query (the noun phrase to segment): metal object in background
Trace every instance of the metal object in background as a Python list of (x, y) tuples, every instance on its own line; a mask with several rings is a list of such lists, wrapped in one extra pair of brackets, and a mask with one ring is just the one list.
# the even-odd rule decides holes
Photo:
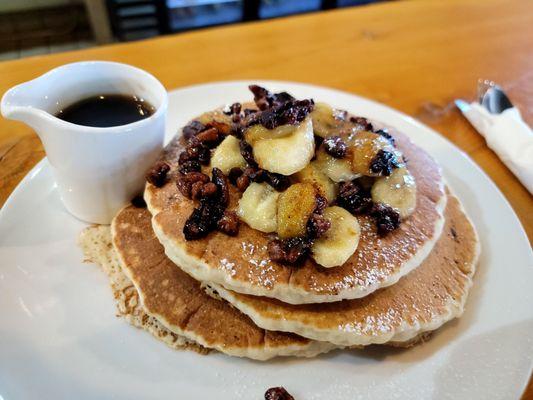
[(500, 86), (496, 85), (493, 81), (487, 80), (479, 80), (478, 83), (478, 89), (477, 87), (479, 103), (488, 110), (491, 114), (499, 114), (508, 109), (514, 107), (510, 100)]

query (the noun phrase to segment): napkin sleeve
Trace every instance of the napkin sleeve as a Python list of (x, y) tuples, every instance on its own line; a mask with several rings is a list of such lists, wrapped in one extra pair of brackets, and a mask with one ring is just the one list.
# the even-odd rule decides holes
[(533, 132), (521, 117), (517, 108), (511, 108), (506, 110), (500, 114), (491, 114), (485, 109), (477, 103), (473, 103), (465, 115), (474, 127), (485, 137), (487, 144), (500, 158), (506, 165), (525, 186), (532, 195), (533, 193)]

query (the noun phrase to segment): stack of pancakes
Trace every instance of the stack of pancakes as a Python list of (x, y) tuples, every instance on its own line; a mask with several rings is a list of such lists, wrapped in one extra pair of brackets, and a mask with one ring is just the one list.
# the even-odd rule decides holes
[[(187, 346), (199, 349), (214, 349), (230, 355), (263, 360), (278, 356), (312, 356), (335, 349), (380, 344), (407, 347), (420, 341), (448, 321), (461, 315), (471, 285), (479, 253), (479, 244), (475, 230), (458, 200), (446, 187), (439, 167), (433, 159), (404, 135), (391, 130), (398, 147), (409, 161), (409, 169), (417, 183), (417, 200), (415, 212), (396, 230), (383, 238), (378, 235), (369, 216), (358, 216), (361, 232), (358, 248), (344, 265), (334, 268), (322, 268), (310, 258), (297, 267), (271, 261), (267, 252), (268, 235), (242, 224), (237, 235), (232, 237), (215, 231), (201, 240), (186, 241), (182, 229), (194, 206), (193, 201), (184, 197), (176, 187), (177, 161), (185, 142), (179, 135), (167, 146), (161, 159), (171, 166), (168, 182), (160, 188), (147, 183), (144, 196), (148, 208), (131, 205), (121, 210), (112, 223), (111, 232), (105, 227), (94, 227), (82, 232), (81, 243), (88, 258), (104, 266), (111, 279), (120, 312), (134, 324), (145, 328), (174, 347)], [(233, 187), (229, 209), (234, 208), (240, 196)]]

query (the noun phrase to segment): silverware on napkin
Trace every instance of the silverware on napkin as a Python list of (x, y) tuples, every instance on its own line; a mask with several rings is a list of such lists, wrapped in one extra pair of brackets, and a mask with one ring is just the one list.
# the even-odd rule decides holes
[(502, 89), (492, 81), (480, 80), (478, 86), (478, 101), (470, 103), (460, 99), (456, 100), (455, 103), (465, 117), (486, 140), (487, 144), (500, 158), (529, 191), (533, 195), (533, 132), (523, 120), (519, 111), (512, 103)]

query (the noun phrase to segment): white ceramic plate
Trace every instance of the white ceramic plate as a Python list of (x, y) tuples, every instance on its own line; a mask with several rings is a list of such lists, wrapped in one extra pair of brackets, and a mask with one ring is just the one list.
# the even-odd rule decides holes
[[(392, 125), (407, 133), (441, 163), (448, 182), (464, 203), (480, 234), (483, 253), (464, 317), (445, 326), (428, 343), (406, 350), (371, 348), (364, 351), (335, 352), (313, 359), (283, 359), (262, 363), (215, 354), (201, 356), (192, 352), (171, 350), (148, 334), (115, 317), (114, 303), (105, 275), (94, 265), (82, 263), (82, 253), (76, 246), (76, 237), (85, 225), (69, 215), (62, 206), (46, 159), (39, 163), (19, 185), (0, 212), (0, 400), (37, 399), (261, 399), (267, 387), (284, 385), (298, 400), (325, 399), (504, 399), (518, 399), (531, 373), (533, 350), (533, 256), (526, 235), (510, 206), (489, 178), (464, 154), (441, 136), (407, 116), (384, 106), (350, 94), (307, 85), (279, 82), (261, 82), (271, 90), (286, 90), (298, 97), (310, 97)], [(244, 82), (223, 82), (180, 89), (170, 93), (168, 138), (189, 119), (218, 105), (251, 98)]]

